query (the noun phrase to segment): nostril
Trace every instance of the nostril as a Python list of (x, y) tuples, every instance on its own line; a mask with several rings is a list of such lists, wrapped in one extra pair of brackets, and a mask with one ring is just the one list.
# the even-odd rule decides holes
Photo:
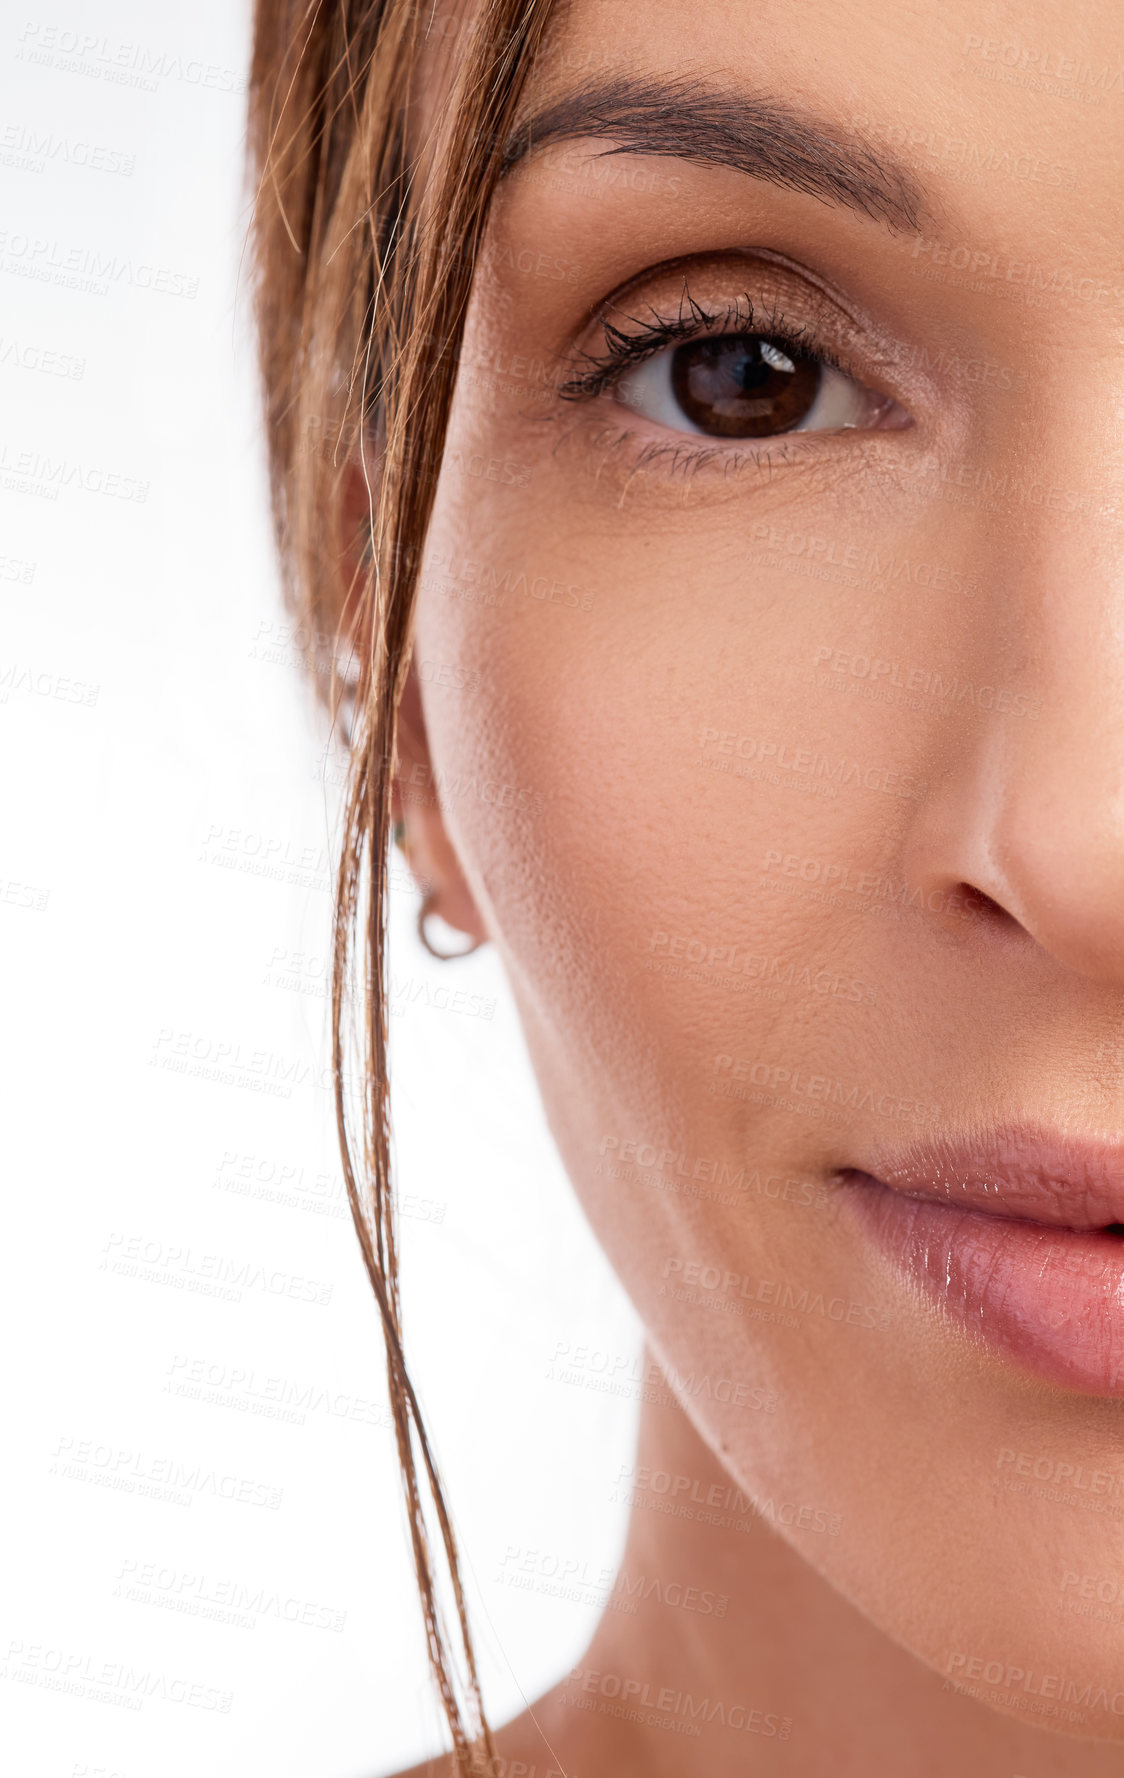
[(971, 884), (963, 881), (958, 887), (957, 894), (966, 917), (987, 920), (994, 923), (1010, 924), (1019, 924), (1010, 913), (991, 897)]

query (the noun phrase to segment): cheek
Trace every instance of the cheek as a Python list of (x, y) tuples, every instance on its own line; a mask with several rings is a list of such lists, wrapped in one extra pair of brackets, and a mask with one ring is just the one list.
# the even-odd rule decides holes
[(824, 689), (816, 659), (856, 622), (854, 591), (814, 588), (751, 561), (730, 511), (667, 521), (657, 539), (612, 514), (591, 514), (531, 485), (513, 489), (458, 476), (438, 503), (418, 610), (418, 647), (429, 660), (450, 663), (449, 683), (424, 686), (427, 726), (449, 826), (473, 888), (486, 910), (525, 1015), (552, 1034), (551, 1072), (582, 1091), (584, 1129), (567, 1117), (567, 1144), (596, 1145), (621, 1116), (690, 1115), (712, 1086), (716, 1055), (786, 1047), (814, 1017), (823, 1059), (855, 1041), (856, 1014), (876, 997), (871, 977), (885, 922), (857, 919), (833, 893), (842, 878), (889, 871), (918, 800), (927, 738), (923, 721), (906, 727), (894, 706)]
[[(455, 670), (423, 688), (433, 762), (452, 839), (507, 965), (555, 1140), (593, 1223), (646, 1320), (699, 1324), (662, 1287), (668, 1259), (686, 1253), (734, 1265), (752, 1240), (785, 1246), (795, 1227), (791, 1200), (745, 1202), (711, 1187), (755, 1151), (787, 1175), (838, 1163), (839, 1120), (800, 1116), (776, 1090), (734, 1098), (721, 1093), (733, 1058), (767, 1083), (798, 1054), (825, 1079), (884, 1078), (887, 1033), (873, 1016), (886, 922), (856, 919), (831, 896), (832, 871), (887, 868), (914, 806), (916, 732), (905, 738), (893, 709), (823, 692), (813, 671), (835, 599), (746, 559), (742, 513), (691, 514), (666, 521), (657, 540), (614, 512), (593, 514), (539, 487), (509, 488), (462, 472), (443, 478), (418, 609), (418, 649)], [(658, 1157), (685, 1153), (695, 1195), (664, 1189)]]

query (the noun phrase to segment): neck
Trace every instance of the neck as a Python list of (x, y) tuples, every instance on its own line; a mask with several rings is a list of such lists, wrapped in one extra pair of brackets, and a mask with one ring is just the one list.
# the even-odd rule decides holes
[[(1104, 1778), (1119, 1771), (1119, 1752), (1107, 1745), (1057, 1736), (997, 1714), (919, 1662), (880, 1630), (816, 1572), (813, 1540), (832, 1535), (832, 1520), (806, 1513), (799, 1529), (799, 1503), (746, 1500), (677, 1405), (643, 1408), (627, 1543), (612, 1599), (580, 1664), (534, 1712), (569, 1778), (741, 1778), (760, 1761), (775, 1778), (798, 1778), (829, 1771), (837, 1778), (892, 1771), (896, 1778), (921, 1778), (946, 1769), (1041, 1778)], [(794, 1521), (795, 1549), (774, 1525)]]

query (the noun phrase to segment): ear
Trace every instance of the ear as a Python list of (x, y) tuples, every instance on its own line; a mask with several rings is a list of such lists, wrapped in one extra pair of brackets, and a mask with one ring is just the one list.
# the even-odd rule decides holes
[[(415, 881), (428, 899), (428, 911), (436, 914), (453, 927), (483, 944), (490, 938), (447, 832), (430, 758), (416, 661), (412, 660), (398, 713), (396, 762), (392, 792), (392, 819), (405, 827), (403, 849)], [(341, 510), (348, 570), (357, 568), (370, 531), (370, 498), (361, 466), (354, 463), (347, 469)]]
[(411, 664), (398, 713), (396, 766), (392, 795), (392, 816), (405, 827), (404, 848), (413, 876), (429, 899), (429, 910), (480, 944), (490, 938), (447, 831), (429, 755), (416, 662)]

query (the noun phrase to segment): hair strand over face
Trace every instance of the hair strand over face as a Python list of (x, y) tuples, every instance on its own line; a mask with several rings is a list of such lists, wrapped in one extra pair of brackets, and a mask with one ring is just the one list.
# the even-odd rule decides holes
[[(317, 680), (350, 748), (334, 915), (332, 1041), (337, 1123), (345, 1185), (385, 1341), (389, 1393), (430, 1661), (451, 1736), (453, 1768), (460, 1775), (490, 1769), (496, 1755), (481, 1696), (452, 1525), (404, 1354), (390, 1142), (386, 965), (388, 850), (399, 705), (408, 672), (418, 574), (444, 443), (473, 271), (526, 75), (543, 35), (551, 0), (486, 0), (440, 21), (413, 0), (256, 0), (250, 90), (250, 163), (255, 185), (253, 229), (255, 298), (275, 523), (287, 599), (311, 634)], [(424, 160), (410, 139), (420, 112), (419, 71), (435, 26), (452, 21), (458, 40), (450, 90)], [(361, 551), (347, 531), (344, 495), (359, 463), (369, 497)], [(457, 1622), (453, 1636), (439, 1607), (440, 1557)]]

